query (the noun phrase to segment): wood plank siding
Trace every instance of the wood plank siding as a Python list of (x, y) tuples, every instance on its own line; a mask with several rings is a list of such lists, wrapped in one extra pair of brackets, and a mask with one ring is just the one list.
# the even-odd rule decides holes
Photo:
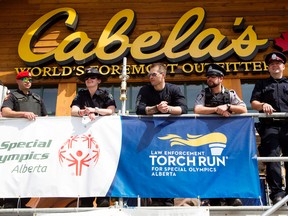
[[(164, 44), (176, 23), (187, 11), (196, 7), (202, 7), (206, 12), (206, 20), (204, 29), (211, 28), (216, 28), (230, 40), (235, 39), (242, 33), (236, 33), (232, 30), (234, 21), (238, 17), (243, 17), (245, 20), (245, 26), (253, 25), (259, 39), (263, 39), (267, 38), (271, 41), (268, 49), (256, 55), (253, 61), (263, 61), (263, 56), (269, 52), (276, 49), (273, 43), (273, 39), (281, 37), (282, 33), (288, 32), (288, 5), (286, 1), (280, 0), (204, 0), (198, 1), (176, 0), (12, 0), (0, 0), (0, 79), (5, 84), (10, 85), (15, 83), (16, 68), (25, 67), (25, 63), (20, 58), (18, 54), (18, 44), (23, 34), (29, 27), (33, 23), (43, 15), (57, 8), (68, 7), (75, 9), (79, 16), (79, 22), (76, 31), (80, 31), (84, 32), (97, 44), (99, 38), (106, 25), (113, 16), (120, 11), (126, 9), (132, 9), (136, 15), (136, 25), (129, 37), (129, 41), (132, 42), (140, 35), (149, 31), (157, 31), (162, 35)], [(75, 95), (76, 85), (79, 81), (76, 77), (70, 77), (72, 78), (44, 79), (35, 80), (34, 85), (58, 85), (58, 95), (56, 113), (58, 115), (69, 115), (63, 106), (67, 106)], [(34, 45), (33, 50), (36, 53), (45, 53), (54, 49), (60, 44), (63, 39), (72, 33), (64, 24), (63, 20), (61, 20), (47, 30), (38, 42)], [(230, 74), (225, 78), (226, 87), (233, 88), (242, 96), (241, 87), (241, 79), (259, 79), (268, 76), (264, 73), (253, 74), (251, 70), (250, 72)], [(167, 82), (177, 82), (202, 81), (206, 78), (197, 74), (178, 74), (171, 76), (167, 76)], [(133, 76), (128, 81), (137, 83), (149, 80), (145, 76)], [(109, 77), (108, 82), (113, 83), (119, 83), (119, 76), (114, 75)], [(136, 64), (129, 55), (127, 64)], [(224, 61), (241, 61), (235, 57), (232, 57)], [(60, 67), (54, 61), (48, 67)], [(193, 63), (192, 59), (185, 62)], [(287, 69), (284, 75), (288, 75)], [(93, 64), (100, 64), (97, 61)], [(66, 102), (61, 104), (59, 101)]]

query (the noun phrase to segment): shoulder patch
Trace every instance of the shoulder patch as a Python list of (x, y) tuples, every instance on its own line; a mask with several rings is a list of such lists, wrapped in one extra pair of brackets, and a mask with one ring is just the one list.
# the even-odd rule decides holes
[(4, 101), (8, 100), (11, 96), (11, 94), (9, 94), (5, 96)]
[(197, 101), (198, 99), (199, 101), (204, 97), (204, 93), (200, 93), (197, 97)]

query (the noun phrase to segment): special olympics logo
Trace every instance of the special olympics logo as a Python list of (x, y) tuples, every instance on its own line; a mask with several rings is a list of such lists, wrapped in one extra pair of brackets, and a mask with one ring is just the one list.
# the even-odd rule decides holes
[(59, 161), (61, 165), (65, 165), (69, 167), (74, 167), (76, 176), (81, 176), (83, 167), (88, 167), (93, 164), (96, 165), (98, 161), (100, 153), (100, 149), (94, 138), (89, 134), (87, 135), (79, 135), (71, 136), (60, 148), (58, 153), (59, 159)]

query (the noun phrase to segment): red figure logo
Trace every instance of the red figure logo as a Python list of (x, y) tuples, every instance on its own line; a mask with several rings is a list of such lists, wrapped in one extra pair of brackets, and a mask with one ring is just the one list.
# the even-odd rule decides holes
[(67, 164), (68, 167), (75, 167), (75, 170), (76, 176), (81, 176), (83, 166), (89, 167), (89, 166), (93, 164), (96, 165), (98, 161), (100, 153), (100, 149), (94, 138), (89, 134), (87, 135), (79, 135), (71, 136), (60, 148), (58, 153), (59, 159), (60, 164)]

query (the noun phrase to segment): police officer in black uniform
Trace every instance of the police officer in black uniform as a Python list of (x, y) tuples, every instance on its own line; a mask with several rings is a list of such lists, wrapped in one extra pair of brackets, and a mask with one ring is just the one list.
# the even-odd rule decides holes
[[(103, 81), (105, 77), (95, 68), (87, 68), (84, 74), (78, 78), (82, 81), (86, 83), (86, 89), (81, 89), (76, 96), (72, 102), (71, 107), (71, 116), (78, 116), (83, 117), (81, 116), (87, 115), (93, 121), (99, 115), (103, 116), (107, 115), (111, 115), (115, 113), (116, 105), (115, 101), (112, 96), (108, 91), (100, 89), (99, 84)], [(80, 199), (80, 207), (93, 207), (93, 203), (95, 199), (94, 197), (84, 197)], [(98, 207), (107, 207), (111, 204), (108, 197), (97, 197), (96, 203)]]
[[(178, 86), (170, 83), (166, 83), (165, 81), (167, 69), (163, 63), (153, 63), (150, 68), (148, 75), (150, 82), (150, 84), (143, 86), (139, 91), (136, 102), (136, 114), (141, 115), (166, 114), (178, 115), (182, 114), (186, 114), (188, 109), (187, 104), (185, 97)], [(174, 202), (173, 198), (153, 198), (148, 200), (147, 204), (154, 206), (173, 206)]]
[[(288, 112), (288, 79), (283, 76), (285, 68), (286, 58), (284, 54), (279, 52), (271, 52), (265, 58), (265, 62), (268, 67), (270, 77), (266, 79), (257, 81), (253, 90), (250, 102), (253, 109), (257, 110), (261, 113), (265, 113), (269, 115), (275, 112)], [(261, 156), (268, 157), (280, 157), (281, 153), (287, 157), (288, 155), (288, 119), (282, 118), (259, 118), (260, 126), (257, 127), (261, 139), (261, 143), (259, 147), (259, 152)], [(278, 202), (286, 195), (288, 191), (286, 186), (286, 193), (283, 188), (281, 173), (281, 166), (280, 162), (266, 162), (266, 179), (271, 191), (270, 198), (275, 205)], [(287, 173), (288, 164), (286, 161), (284, 164), (286, 171), (286, 183), (288, 182)]]
[[(10, 92), (6, 98), (5, 98), (1, 108), (2, 114), (3, 117), (26, 118), (30, 120), (35, 120), (39, 116), (47, 116), (47, 112), (43, 101), (40, 96), (30, 91), (32, 84), (32, 74), (28, 71), (21, 71), (16, 77), (16, 81), (18, 85), (18, 89), (14, 92)], [(4, 198), (2, 202), (4, 208), (18, 208), (16, 207), (26, 208), (26, 205), (30, 198), (21, 198), (19, 201), (18, 198)], [(20, 205), (18, 205), (18, 200), (19, 202)]]
[[(222, 83), (226, 72), (224, 68), (216, 64), (209, 64), (205, 66), (204, 71), (206, 72), (207, 82), (208, 87), (204, 89), (200, 92), (196, 98), (195, 102), (194, 111), (197, 114), (217, 114), (221, 115), (225, 117), (229, 117), (232, 113), (239, 114), (243, 113), (247, 113), (246, 105), (238, 96), (234, 90), (229, 90), (224, 87)], [(215, 206), (219, 206), (226, 202), (227, 205), (232, 206), (238, 206), (242, 205), (241, 199), (231, 198), (224, 199), (218, 198), (212, 198), (214, 199), (209, 199), (210, 205)]]
[(170, 83), (165, 83), (166, 72), (167, 70), (165, 65), (161, 63), (155, 63), (151, 65), (148, 75), (150, 82), (150, 84), (143, 86), (139, 91), (136, 102), (136, 114), (141, 115), (164, 114), (173, 114), (175, 115), (186, 114), (188, 109), (187, 104), (185, 97), (178, 86)]
[(91, 120), (95, 119), (97, 115), (105, 116), (106, 115), (111, 115), (115, 113), (116, 105), (115, 101), (112, 95), (107, 91), (99, 88), (99, 84), (104, 81), (105, 77), (95, 68), (86, 69), (84, 74), (78, 78), (82, 81), (86, 83), (86, 89), (81, 89), (76, 96), (72, 102), (71, 107), (71, 116), (81, 116), (88, 115)]

